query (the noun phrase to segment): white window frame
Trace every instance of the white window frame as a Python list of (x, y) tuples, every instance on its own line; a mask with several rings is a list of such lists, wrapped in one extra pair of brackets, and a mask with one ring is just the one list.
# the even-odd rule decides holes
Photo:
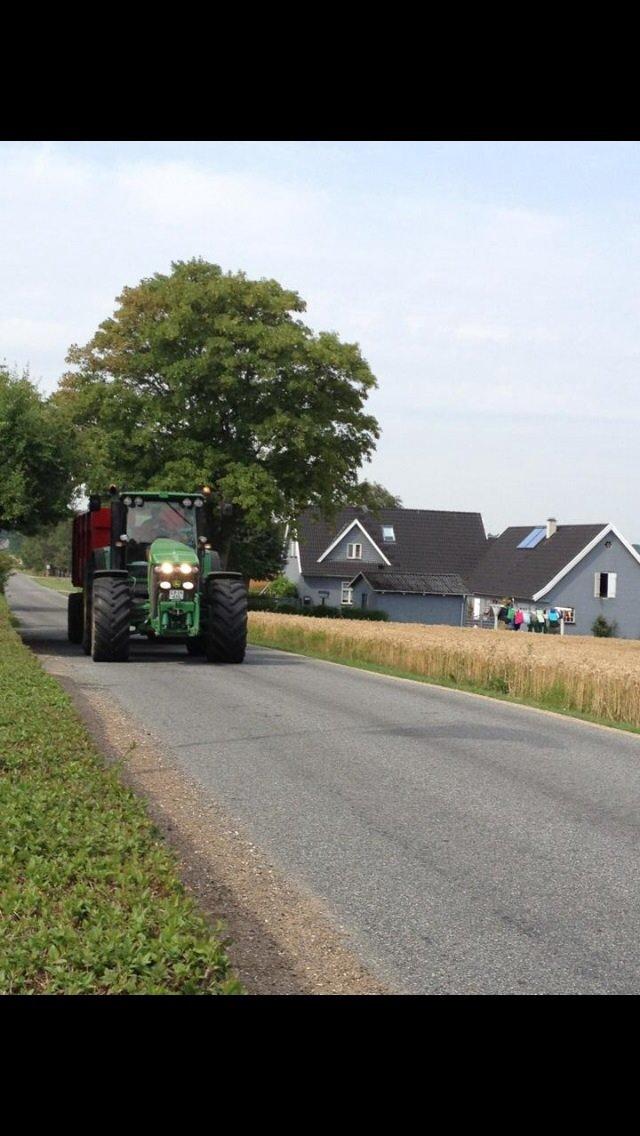
[(347, 559), (353, 559), (362, 560), (362, 543), (349, 543), (347, 546)]
[[(594, 597), (601, 599), (609, 599), (616, 598), (617, 590), (617, 573), (613, 572), (596, 572), (594, 575)], [(603, 575), (607, 577), (607, 590), (606, 595), (601, 595), (600, 584), (601, 578)]]
[(346, 606), (353, 606), (353, 588), (349, 586), (349, 581), (343, 581), (341, 585), (341, 605)]
[[(383, 525), (382, 527), (383, 543), (395, 543), (396, 541), (394, 527), (393, 525)], [(387, 535), (389, 533), (392, 535)]]

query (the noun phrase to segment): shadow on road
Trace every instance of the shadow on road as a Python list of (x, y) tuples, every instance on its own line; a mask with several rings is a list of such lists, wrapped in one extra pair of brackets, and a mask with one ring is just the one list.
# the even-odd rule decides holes
[[(179, 662), (188, 667), (231, 665), (232, 664), (207, 664), (205, 658), (189, 656), (182, 644), (173, 646), (162, 642), (154, 643), (131, 641), (129, 663), (140, 662), (158, 664), (167, 664)], [(64, 633), (55, 628), (49, 635), (44, 635), (42, 626), (37, 631), (24, 627), (16, 628), (23, 640), (35, 653), (44, 657), (58, 657), (88, 659), (80, 646), (68, 642)], [(261, 667), (268, 666), (298, 666), (304, 660), (287, 654), (253, 653), (250, 649), (241, 666)]]

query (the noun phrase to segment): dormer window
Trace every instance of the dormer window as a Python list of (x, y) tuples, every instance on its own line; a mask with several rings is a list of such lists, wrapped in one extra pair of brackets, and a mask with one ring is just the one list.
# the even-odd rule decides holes
[(395, 536), (394, 529), (392, 525), (383, 525), (382, 527), (383, 543), (391, 543), (395, 542)]
[(347, 559), (362, 559), (362, 543), (349, 543), (347, 546)]

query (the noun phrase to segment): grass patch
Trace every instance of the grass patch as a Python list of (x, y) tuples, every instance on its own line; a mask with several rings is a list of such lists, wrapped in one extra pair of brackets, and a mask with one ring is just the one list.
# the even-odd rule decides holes
[[(409, 650), (403, 650), (403, 631), (415, 632), (414, 625), (387, 625), (384, 629), (386, 651), (380, 651), (380, 636), (354, 636), (344, 629), (314, 627), (311, 633), (291, 622), (297, 617), (280, 617), (261, 613), (249, 616), (249, 643), (292, 652), (373, 672), (481, 695), (499, 700), (550, 711), (581, 720), (640, 734), (640, 722), (631, 716), (596, 713), (592, 707), (576, 705), (577, 698), (589, 696), (590, 688), (583, 673), (568, 670), (566, 676), (541, 664), (537, 668), (523, 634), (519, 647), (524, 654), (525, 669), (519, 674), (500, 653), (502, 643), (510, 647), (508, 634), (492, 645), (491, 666), (482, 668), (477, 665), (476, 646), (479, 642), (476, 635), (451, 629), (461, 644), (471, 634), (468, 657), (459, 649), (453, 653), (445, 647), (448, 629), (437, 628), (435, 648), (417, 654), (413, 642)], [(376, 654), (395, 655), (397, 661), (376, 662)], [(611, 696), (610, 704), (616, 711), (622, 701)], [(535, 694), (526, 690), (527, 677)], [(407, 658), (415, 665), (402, 665)], [(444, 640), (438, 650), (437, 638)], [(485, 633), (477, 633), (486, 642)], [(473, 677), (474, 670), (479, 672), (479, 677)], [(428, 633), (430, 628), (420, 628)]]
[(37, 576), (32, 574), (28, 574), (28, 578), (41, 585), (49, 588), (53, 590), (67, 594), (81, 590), (72, 585), (71, 580), (67, 578)]
[(223, 941), (216, 937), (178, 880), (174, 859), (149, 819), (142, 803), (122, 784), (115, 770), (105, 769), (66, 693), (43, 669), (10, 626), (5, 599), (0, 597), (0, 934), (0, 993), (94, 994), (105, 993), (152, 994), (235, 994), (243, 991), (231, 972)]

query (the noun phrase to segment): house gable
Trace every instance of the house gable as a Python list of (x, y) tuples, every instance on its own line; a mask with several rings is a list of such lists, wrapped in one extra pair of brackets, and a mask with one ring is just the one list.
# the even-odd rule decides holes
[[(382, 561), (385, 565), (390, 566), (390, 562), (361, 523), (356, 517), (338, 536), (318, 558), (318, 563), (329, 561), (342, 562), (353, 559), (366, 563), (378, 564)], [(349, 546), (360, 546), (361, 554), (358, 558), (348, 557)]]
[(610, 534), (614, 535), (640, 566), (640, 556), (635, 549), (610, 522), (568, 563), (542, 588), (531, 597), (535, 601), (541, 600), (554, 588), (602, 541)]

